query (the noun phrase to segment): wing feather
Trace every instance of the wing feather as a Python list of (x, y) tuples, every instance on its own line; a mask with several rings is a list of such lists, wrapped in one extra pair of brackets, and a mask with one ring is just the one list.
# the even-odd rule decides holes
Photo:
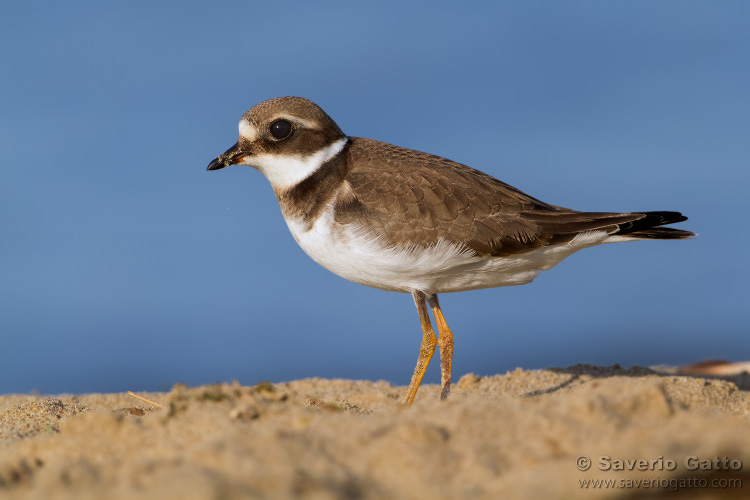
[(407, 240), (424, 247), (437, 245), (439, 239), (466, 246), (479, 256), (489, 255), (498, 256), (523, 252), (545, 245), (568, 242), (583, 232), (601, 230), (613, 233), (645, 217), (645, 213), (622, 213), (580, 212), (547, 204), (482, 172), (446, 159), (368, 139), (350, 138), (350, 145), (345, 151), (348, 172), (346, 178), (348, 197), (337, 202), (335, 221), (340, 224), (357, 223), (394, 245)]

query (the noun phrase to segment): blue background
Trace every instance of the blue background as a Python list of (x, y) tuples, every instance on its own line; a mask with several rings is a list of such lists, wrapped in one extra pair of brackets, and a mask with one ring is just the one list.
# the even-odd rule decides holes
[[(314, 376), (379, 379), (408, 384), (422, 337), (411, 297), (350, 284), (312, 262), (290, 237), (268, 182), (247, 166), (206, 173), (206, 164), (236, 141), (239, 116), (256, 103), (275, 96), (300, 95), (316, 101), (348, 134), (373, 138), (451, 158), (487, 172), (549, 203), (590, 211), (682, 210), (691, 220), (680, 226), (701, 233), (696, 240), (616, 244), (582, 251), (526, 286), (441, 295), (443, 309), (455, 335), (454, 379), (467, 372), (483, 374), (579, 363), (680, 364), (711, 358), (749, 360), (747, 188), (750, 153), (750, 5), (746, 2), (677, 2), (494, 2), (479, 6), (407, 2), (379, 3), (213, 2), (210, 8), (198, 2), (46, 3), (3, 4), (0, 23), (0, 392), (74, 392), (167, 389), (176, 381), (197, 384), (236, 379), (246, 384)], [(440, 380), (436, 357), (425, 380)]]

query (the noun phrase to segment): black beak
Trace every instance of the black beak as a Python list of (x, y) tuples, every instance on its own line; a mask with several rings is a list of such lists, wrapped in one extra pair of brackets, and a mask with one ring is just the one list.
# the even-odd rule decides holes
[(207, 168), (208, 171), (222, 169), (235, 163), (237, 159), (248, 154), (245, 152), (241, 151), (238, 142), (221, 155), (210, 162)]

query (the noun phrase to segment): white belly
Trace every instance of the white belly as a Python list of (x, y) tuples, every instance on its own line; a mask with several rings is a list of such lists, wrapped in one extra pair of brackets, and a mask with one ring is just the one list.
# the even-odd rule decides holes
[(478, 257), (467, 247), (440, 240), (434, 245), (426, 248), (414, 245), (387, 246), (382, 238), (355, 224), (343, 226), (334, 224), (332, 206), (326, 210), (309, 229), (302, 223), (285, 217), (289, 229), (300, 246), (313, 260), (334, 273), (351, 281), (368, 286), (390, 291), (407, 292), (418, 290), (428, 293), (443, 293), (485, 288), (525, 284), (533, 280), (541, 270), (549, 269), (577, 250), (605, 242), (610, 236), (603, 230), (582, 234), (569, 243), (538, 248), (519, 255), (506, 257)]

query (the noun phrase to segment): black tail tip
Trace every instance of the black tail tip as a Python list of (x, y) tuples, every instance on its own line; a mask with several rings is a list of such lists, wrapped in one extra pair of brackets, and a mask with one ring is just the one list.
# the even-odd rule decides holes
[(634, 221), (619, 225), (620, 229), (617, 234), (630, 236), (635, 238), (650, 239), (685, 239), (697, 236), (697, 234), (686, 230), (664, 227), (660, 227), (667, 225), (682, 222), (689, 219), (679, 212), (669, 211), (653, 211), (651, 212), (643, 212), (643, 217)]

